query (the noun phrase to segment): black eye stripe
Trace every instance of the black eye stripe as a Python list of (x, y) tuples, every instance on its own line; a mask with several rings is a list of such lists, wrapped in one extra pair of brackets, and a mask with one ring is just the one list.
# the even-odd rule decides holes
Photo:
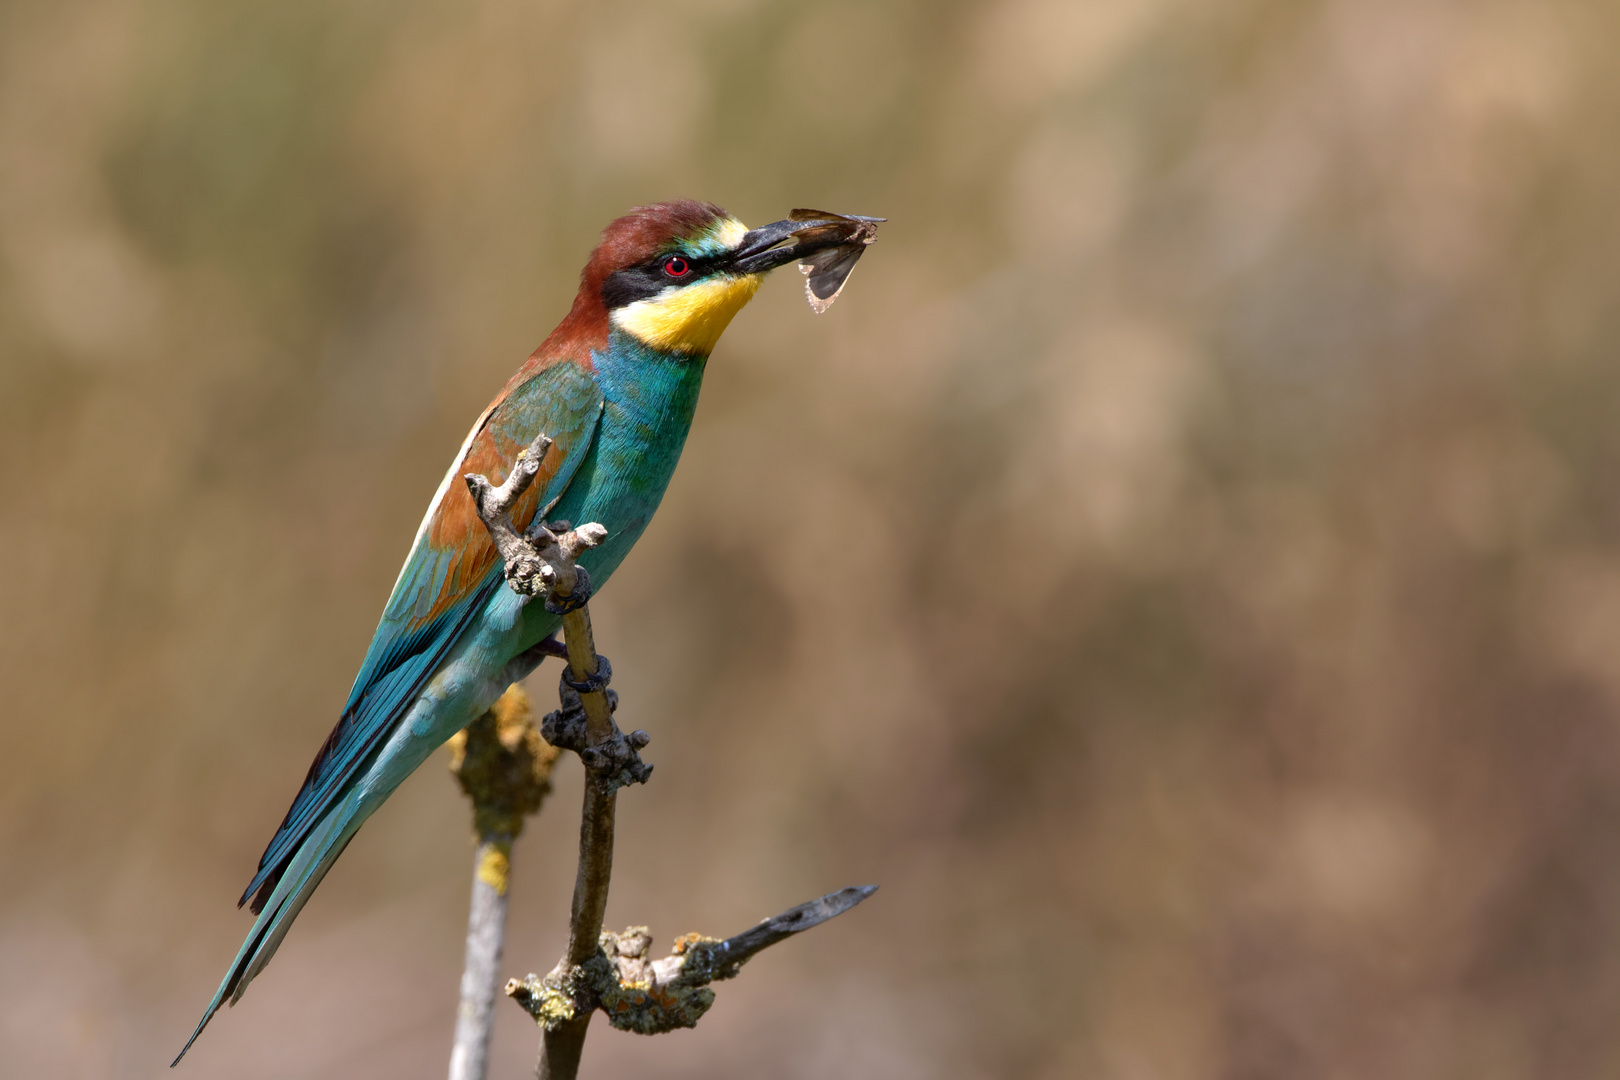
[(665, 273), (664, 266), (672, 255), (666, 253), (641, 264), (616, 271), (607, 278), (602, 287), (601, 294), (605, 307), (611, 311), (638, 301), (653, 298), (669, 285), (690, 283), (703, 277), (720, 261), (716, 257), (697, 258), (682, 254), (678, 256), (688, 264), (688, 272), (677, 277)]

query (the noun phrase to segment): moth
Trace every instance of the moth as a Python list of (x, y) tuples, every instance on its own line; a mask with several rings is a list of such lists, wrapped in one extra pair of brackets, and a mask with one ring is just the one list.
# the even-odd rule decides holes
[(806, 288), (808, 301), (815, 312), (824, 313), (836, 299), (866, 247), (875, 242), (878, 224), (886, 218), (857, 215), (844, 215), (803, 208), (790, 211), (788, 221), (806, 221), (806, 227), (792, 234), (799, 243), (837, 238), (843, 240), (838, 245), (819, 249), (798, 262), (798, 269), (807, 277)]

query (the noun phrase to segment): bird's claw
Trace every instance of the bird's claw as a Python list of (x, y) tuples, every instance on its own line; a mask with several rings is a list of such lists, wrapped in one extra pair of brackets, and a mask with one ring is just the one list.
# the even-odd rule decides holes
[(580, 680), (573, 679), (571, 667), (565, 667), (560, 677), (562, 683), (579, 694), (591, 693), (604, 690), (612, 679), (612, 667), (606, 657), (596, 654), (597, 670)]

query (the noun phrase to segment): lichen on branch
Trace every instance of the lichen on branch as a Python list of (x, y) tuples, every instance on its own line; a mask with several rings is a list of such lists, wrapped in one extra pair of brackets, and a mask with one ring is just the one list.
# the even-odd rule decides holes
[(526, 816), (536, 813), (551, 790), (550, 773), (561, 751), (545, 741), (535, 724), (532, 702), (520, 686), (513, 685), (484, 714), (448, 741), (451, 773), (474, 804), (474, 830), (480, 838), (503, 836), (510, 840), (521, 834)]
[(652, 938), (646, 927), (629, 927), (622, 933), (602, 932), (597, 952), (581, 965), (557, 969), (543, 978), (534, 974), (507, 982), (506, 992), (549, 1032), (601, 1008), (614, 1028), (642, 1034), (655, 1034), (695, 1026), (716, 1000), (709, 983), (735, 977), (743, 965), (765, 948), (845, 912), (873, 894), (875, 886), (847, 888), (793, 908), (724, 941), (691, 932), (676, 939), (670, 956), (649, 961)]

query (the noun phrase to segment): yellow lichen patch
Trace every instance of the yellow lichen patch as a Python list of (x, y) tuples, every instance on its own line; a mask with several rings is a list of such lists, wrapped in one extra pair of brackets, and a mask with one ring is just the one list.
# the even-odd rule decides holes
[(673, 943), (672, 950), (673, 955), (684, 955), (692, 946), (702, 943), (715, 943), (718, 939), (695, 932), (690, 932), (676, 938)]
[(619, 327), (656, 350), (708, 357), (733, 317), (753, 296), (759, 287), (763, 276), (754, 275), (720, 276), (668, 291), (660, 297), (635, 302), (615, 311), (612, 320)]
[(611, 977), (602, 981), (598, 988), (601, 1003), (612, 1027), (644, 1034), (654, 1034), (680, 1028), (693, 1028), (715, 1001), (715, 993), (707, 987), (670, 986), (653, 989), (646, 985), (632, 985), (619, 983)]
[(549, 1031), (561, 1024), (574, 1019), (577, 1013), (572, 997), (560, 989), (549, 987), (543, 987), (535, 1017), (542, 1027)]
[(498, 841), (481, 844), (477, 869), (477, 878), (495, 889), (498, 895), (504, 896), (509, 885), (511, 843)]

